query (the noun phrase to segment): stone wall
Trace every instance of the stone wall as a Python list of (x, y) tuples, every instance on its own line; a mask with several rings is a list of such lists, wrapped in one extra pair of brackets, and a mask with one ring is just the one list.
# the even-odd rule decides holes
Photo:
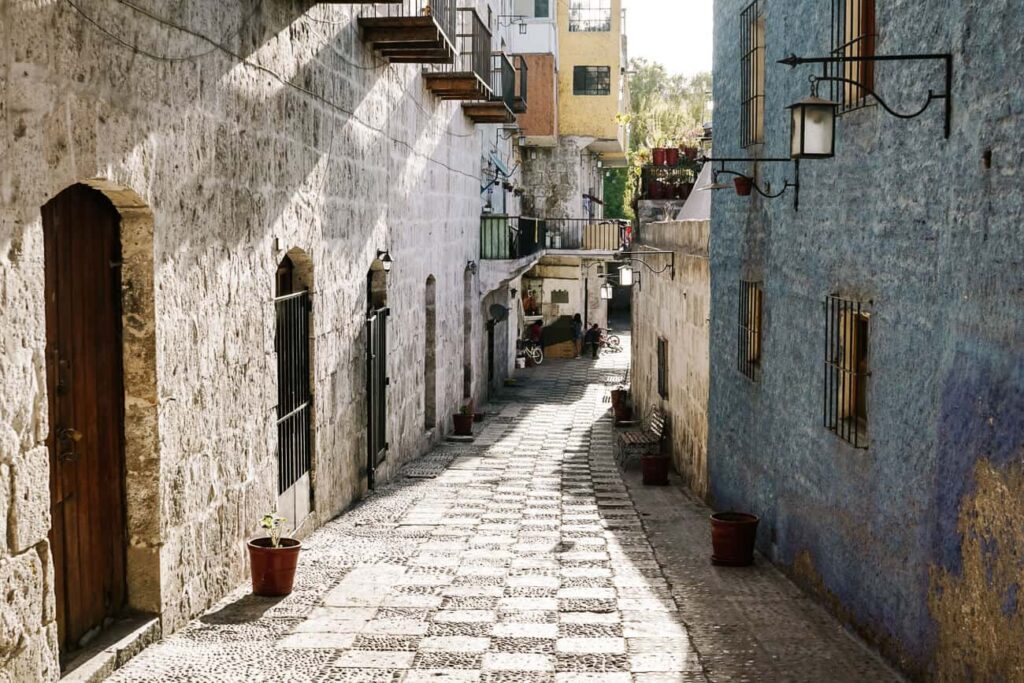
[[(632, 309), (632, 350), (631, 391), (638, 419), (657, 407), (669, 418), (670, 452), (676, 469), (690, 488), (703, 498), (708, 492), (707, 453), (708, 428), (710, 277), (708, 255), (709, 221), (672, 221), (641, 224), (642, 241), (636, 249), (655, 248), (675, 253), (676, 272), (674, 280), (668, 272), (655, 275), (640, 266), (636, 268), (642, 284), (633, 286)], [(658, 361), (657, 348), (659, 337), (668, 341), (668, 398), (663, 398), (658, 391)], [(646, 256), (652, 268), (659, 269), (668, 263), (669, 256)]]
[[(577, 218), (586, 217), (583, 208), (583, 194), (591, 193), (599, 197), (603, 197), (603, 177), (594, 157), (586, 148), (595, 139), (570, 136), (560, 136), (556, 147), (531, 147), (523, 149), (523, 182), (527, 192), (523, 197), (523, 215), (545, 218)], [(595, 205), (594, 217), (602, 217), (601, 206)]]
[[(140, 410), (127, 435), (130, 462), (146, 468), (129, 473), (129, 604), (159, 614), (168, 632), (218, 599), (246, 575), (245, 539), (257, 534), (257, 517), (275, 506), (277, 465), (274, 281), (277, 265), (287, 252), (308, 258), (313, 295), (314, 511), (301, 533), (336, 515), (363, 494), (366, 484), (365, 322), (367, 274), (379, 249), (389, 249), (395, 264), (387, 287), (390, 318), (388, 459), (379, 478), (385, 479), (441, 435), (423, 428), (424, 286), (431, 275), (437, 287), (437, 411), (442, 418), (457, 409), (464, 393), (464, 275), (468, 260), (478, 259), (482, 142), (495, 134), (477, 132), (456, 103), (440, 102), (423, 88), (418, 66), (387, 66), (359, 40), (354, 18), (360, 7), (286, 2), (143, 3), (158, 19), (120, 4), (84, 0), (77, 11), (68, 3), (0, 3), (0, 494), (6, 530), (0, 545), (0, 669), (15, 680), (51, 680), (58, 674), (49, 527), (43, 243), (39, 207), (69, 185), (85, 181), (138, 198), (137, 209), (152, 217), (150, 243), (126, 241), (134, 217), (121, 208), (123, 249), (150, 264), (150, 307), (126, 307), (125, 330), (152, 340), (127, 368), (140, 392), (126, 397), (127, 411)], [(484, 307), (473, 305), (470, 348), (482, 348)], [(480, 352), (472, 363), (478, 401), (487, 398), (484, 359)], [(147, 495), (132, 496), (132, 476), (152, 488)]]
[[(876, 3), (880, 54), (953, 53), (952, 131), (944, 140), (941, 100), (916, 120), (897, 119), (874, 105), (839, 117), (835, 158), (801, 165), (799, 211), (794, 210), (791, 193), (770, 201), (719, 191), (713, 207), (711, 369), (709, 464), (712, 498), (719, 507), (749, 510), (762, 516), (758, 547), (915, 676), (939, 680), (1012, 680), (1020, 677), (1020, 551), (1024, 538), (1016, 503), (1024, 496), (1019, 469), (1024, 449), (1024, 207), (1019, 189), (1024, 162), (1019, 143), (1024, 131), (1024, 104), (1018, 88), (1023, 55), (1024, 5), (1006, 0), (991, 2), (930, 0), (916, 3)], [(775, 62), (789, 54), (816, 55), (828, 50), (830, 4), (806, 0), (761, 2), (767, 23), (766, 142), (762, 149), (740, 150), (740, 15), (746, 0), (715, 3), (715, 157), (754, 152), (777, 158), (788, 153), (789, 121), (785, 107), (807, 95), (810, 66), (791, 70)], [(822, 303), (832, 293), (870, 302), (867, 450), (855, 449), (824, 427), (822, 415), (826, 334)], [(913, 111), (945, 85), (942, 62), (876, 64), (875, 88), (899, 111)], [(736, 370), (739, 279), (763, 279), (764, 307), (761, 381), (752, 383)], [(794, 171), (789, 164), (765, 164), (760, 172), (777, 190)]]

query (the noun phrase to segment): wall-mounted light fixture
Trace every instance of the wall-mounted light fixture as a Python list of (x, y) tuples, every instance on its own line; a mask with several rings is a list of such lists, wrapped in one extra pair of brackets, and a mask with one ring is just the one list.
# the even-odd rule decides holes
[(393, 265), (393, 260), (388, 250), (378, 250), (376, 259), (380, 261), (382, 268), (385, 273), (390, 273)]
[[(626, 286), (639, 283), (640, 275), (631, 264), (638, 264), (653, 274), (659, 274), (669, 271), (671, 279), (675, 280), (675, 252), (670, 250), (649, 249), (647, 250), (620, 250), (617, 255), (618, 260), (622, 263), (619, 268), (619, 284)], [(669, 262), (661, 268), (655, 268), (645, 260), (649, 256), (669, 257)]]
[(820, 98), (817, 92), (817, 81), (812, 79), (812, 88), (810, 96), (787, 107), (791, 112), (791, 159), (822, 159), (834, 157), (835, 149), (835, 120), (838, 103)]
[(619, 268), (619, 284), (622, 286), (632, 286), (634, 279), (634, 272), (632, 267), (628, 265), (624, 265)]
[(605, 284), (601, 285), (600, 290), (600, 298), (603, 300), (610, 300), (613, 298), (614, 292), (612, 284), (606, 282)]
[(472, 274), (476, 274), (478, 271), (478, 265), (476, 261), (472, 260), (467, 260), (467, 270)]
[[(720, 166), (712, 172), (712, 184), (699, 187), (695, 191), (726, 189), (733, 186), (739, 195), (746, 196), (754, 192), (768, 199), (773, 199), (781, 196), (791, 187), (794, 191), (794, 209), (799, 210), (800, 167), (798, 158), (712, 158), (704, 157), (699, 161), (716, 163)], [(741, 173), (725, 168), (725, 163), (742, 163), (792, 163), (794, 167), (794, 181), (785, 180), (781, 190), (773, 193), (757, 185), (752, 174)], [(735, 180), (732, 186), (720, 180), (721, 176), (735, 176)]]
[[(935, 54), (852, 56), (838, 55), (823, 57), (798, 57), (794, 54), (778, 62), (794, 68), (799, 65), (812, 64), (823, 64), (824, 76), (811, 76), (812, 86), (812, 96), (816, 96), (816, 86), (819, 81), (837, 82), (854, 86), (874, 98), (885, 111), (898, 118), (905, 119), (916, 118), (925, 112), (934, 100), (943, 100), (945, 105), (944, 120), (944, 136), (948, 139), (951, 133), (952, 111), (952, 101), (953, 59), (950, 53)], [(828, 65), (852, 63), (899, 62), (905, 61), (943, 61), (945, 70), (945, 90), (937, 94), (933, 89), (929, 89), (926, 101), (919, 110), (912, 112), (899, 112), (893, 109), (875, 92), (860, 81), (840, 76), (829, 76)], [(799, 102), (790, 108), (796, 113)], [(834, 117), (835, 109), (834, 105), (832, 111)]]

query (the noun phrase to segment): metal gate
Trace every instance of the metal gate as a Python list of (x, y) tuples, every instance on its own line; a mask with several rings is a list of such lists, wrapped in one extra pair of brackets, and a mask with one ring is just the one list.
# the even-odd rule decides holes
[[(283, 494), (311, 470), (311, 418), (312, 396), (310, 388), (310, 317), (311, 299), (307, 290), (275, 298), (277, 327), (276, 332), (276, 343), (278, 374), (278, 404), (277, 408), (279, 487), (279, 495)], [(302, 520), (294, 519), (296, 524)]]
[(368, 413), (368, 457), (367, 474), (369, 487), (374, 488), (376, 470), (385, 459), (388, 448), (386, 437), (386, 393), (389, 382), (387, 375), (387, 322), (390, 312), (388, 308), (380, 308), (371, 312), (367, 319), (367, 391)]

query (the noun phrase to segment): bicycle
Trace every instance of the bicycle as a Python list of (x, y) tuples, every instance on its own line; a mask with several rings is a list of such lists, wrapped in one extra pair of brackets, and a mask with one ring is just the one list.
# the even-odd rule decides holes
[(612, 352), (618, 352), (622, 350), (621, 340), (618, 336), (614, 334), (608, 329), (604, 328), (602, 331), (602, 345)]
[(540, 343), (529, 340), (518, 340), (517, 345), (518, 349), (522, 351), (526, 358), (527, 358), (536, 365), (541, 365), (544, 360), (544, 354), (543, 349)]

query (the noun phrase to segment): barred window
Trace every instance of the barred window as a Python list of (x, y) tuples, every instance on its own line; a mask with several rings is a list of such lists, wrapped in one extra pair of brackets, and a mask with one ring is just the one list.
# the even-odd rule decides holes
[(658, 392), (661, 398), (668, 399), (668, 341), (663, 337), (659, 337), (657, 344), (657, 372)]
[(611, 32), (612, 16), (611, 0), (571, 0), (569, 11), (569, 32)]
[(750, 379), (756, 381), (760, 367), (761, 351), (763, 287), (761, 282), (747, 281), (741, 280), (739, 294), (738, 365), (739, 370)]
[(741, 14), (741, 96), (742, 100), (741, 141), (742, 146), (746, 147), (764, 142), (765, 98), (765, 18), (760, 12), (758, 0), (754, 0)]
[(826, 324), (826, 345), (823, 416), (824, 426), (855, 447), (868, 448), (868, 422), (867, 381), (870, 376), (869, 355), (869, 327), (870, 315), (867, 304), (830, 295), (825, 302)]
[(573, 95), (602, 96), (610, 94), (611, 82), (611, 69), (607, 66), (575, 66), (573, 73)]
[[(832, 52), (835, 57), (848, 58), (874, 57), (876, 39), (875, 0), (833, 0), (832, 13)], [(841, 112), (860, 108), (866, 104), (867, 89), (874, 89), (874, 63), (870, 61), (843, 61), (831, 65), (830, 75), (844, 78), (851, 82), (833, 82), (833, 99), (841, 103)]]

